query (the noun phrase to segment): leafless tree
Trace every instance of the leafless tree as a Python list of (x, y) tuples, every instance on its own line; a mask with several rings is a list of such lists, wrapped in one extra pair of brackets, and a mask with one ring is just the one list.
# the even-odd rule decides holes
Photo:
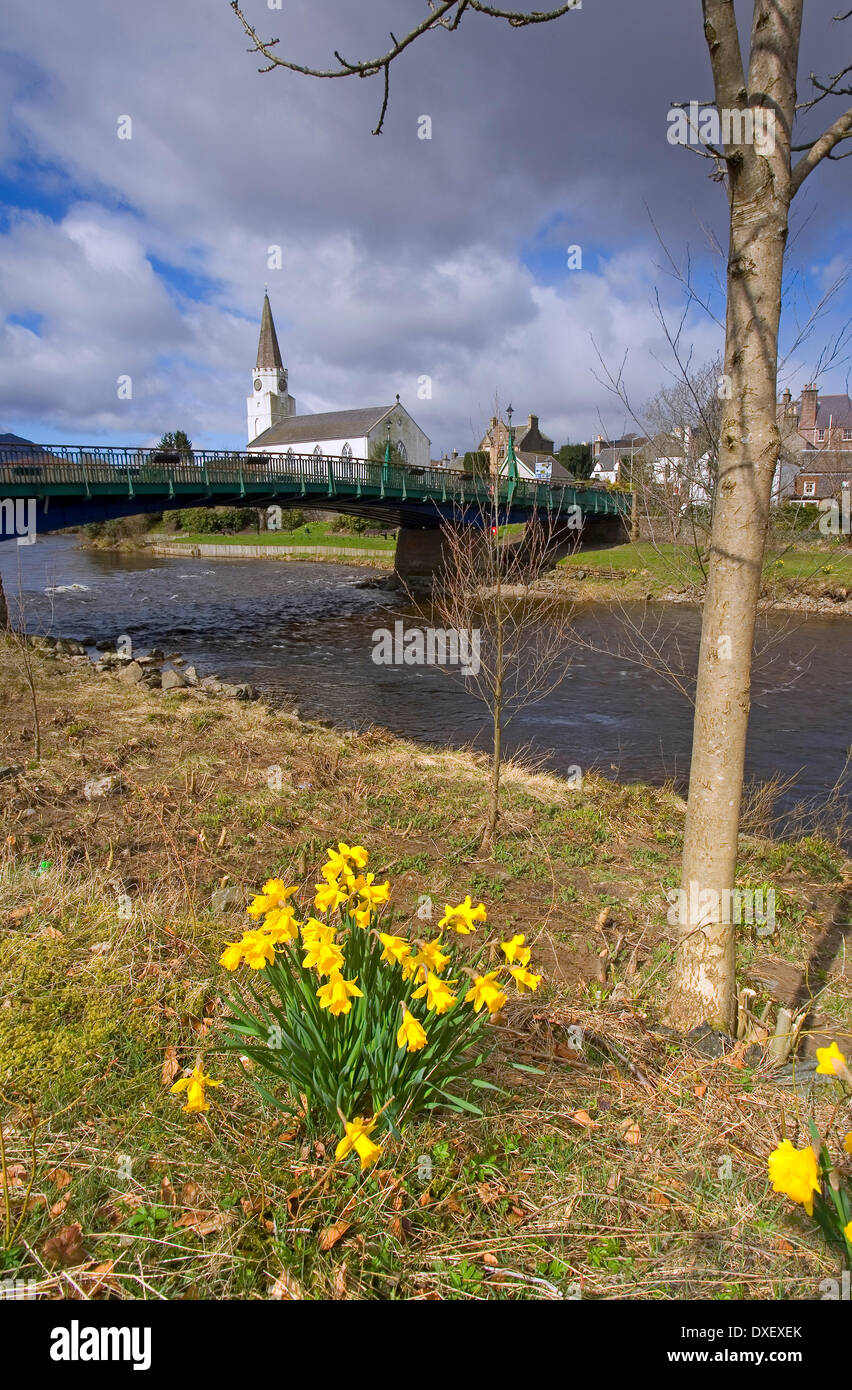
[[(492, 504), (484, 512), (474, 508), (459, 514), (444, 529), (444, 564), (433, 589), (433, 609), (444, 629), (466, 634), (477, 655), (476, 667), (461, 677), (466, 688), (488, 709), (492, 735), (489, 801), (481, 848), (491, 850), (499, 819), (501, 771), (505, 730), (517, 712), (543, 698), (560, 683), (570, 663), (573, 609), (560, 586), (546, 583), (546, 572), (553, 567), (557, 549), (572, 549), (580, 535), (573, 513), (537, 512), (527, 521), (522, 538), (501, 537), (497, 489), (492, 483)], [(458, 675), (459, 667), (446, 666), (448, 674)]]

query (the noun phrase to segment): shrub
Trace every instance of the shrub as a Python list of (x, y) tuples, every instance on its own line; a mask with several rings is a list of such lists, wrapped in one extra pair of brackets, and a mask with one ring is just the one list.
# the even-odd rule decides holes
[(464, 961), (464, 947), (487, 917), (485, 907), (466, 900), (447, 909), (432, 940), (393, 933), (391, 920), (383, 921), (391, 889), (366, 871), (367, 851), (341, 843), (327, 852), (311, 913), (299, 920), (295, 900), (298, 889), (273, 878), (247, 908), (250, 916), (264, 921), (225, 948), (220, 963), (232, 972), (245, 965), (251, 971), (242, 989), (235, 989), (227, 1025), (234, 1039), (227, 1045), (252, 1059), (252, 1081), (268, 1102), (291, 1113), (302, 1113), (309, 1128), (344, 1125), (337, 1157), (356, 1149), (365, 1168), (381, 1151), (371, 1136), (377, 1127), (396, 1135), (407, 1116), (441, 1107), (483, 1113), (461, 1089), (498, 1089), (474, 1074), (490, 1048), (489, 1020), (507, 1001), (502, 985), (513, 977), (518, 990), (535, 989), (541, 979), (528, 970), (530, 952), (519, 935), (501, 946), (505, 961), (481, 975), (476, 967), (496, 941), (482, 941)]

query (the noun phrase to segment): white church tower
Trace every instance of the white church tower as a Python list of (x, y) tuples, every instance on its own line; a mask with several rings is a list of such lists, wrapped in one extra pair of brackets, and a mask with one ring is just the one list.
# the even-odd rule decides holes
[(263, 432), (296, 412), (296, 402), (288, 393), (287, 372), (283, 365), (268, 296), (265, 292), (262, 313), (257, 359), (252, 381), (253, 391), (247, 399), (248, 439), (249, 445)]

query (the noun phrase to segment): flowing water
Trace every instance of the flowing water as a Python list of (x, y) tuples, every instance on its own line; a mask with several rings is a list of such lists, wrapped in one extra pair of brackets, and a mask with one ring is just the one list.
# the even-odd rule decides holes
[[(378, 723), (401, 735), (436, 744), (489, 746), (488, 715), (461, 680), (430, 666), (375, 665), (373, 633), (403, 618), (407, 626), (423, 624), (405, 596), (368, 587), (374, 572), (342, 565), (306, 562), (191, 559), (80, 549), (74, 535), (42, 537), (33, 545), (0, 544), (0, 572), (12, 610), (23, 597), (29, 631), (94, 641), (128, 634), (139, 651), (154, 645), (182, 655), (204, 674), (217, 673), (224, 680), (252, 682), (272, 697), (292, 694), (303, 714), (352, 729)], [(626, 620), (648, 623), (640, 605), (625, 611), (589, 603), (578, 610), (576, 629), (584, 644), (566, 649), (567, 671), (558, 689), (517, 714), (506, 735), (509, 752), (525, 746), (553, 770), (594, 769), (625, 779), (687, 779), (692, 717), (690, 702), (658, 673), (623, 654), (631, 644)], [(752, 779), (797, 775), (796, 789), (785, 800), (824, 799), (842, 772), (849, 743), (848, 692), (852, 678), (852, 628), (847, 620), (815, 618), (792, 622), (784, 615), (772, 618), (762, 627), (753, 693), (747, 772)], [(651, 610), (656, 640), (694, 666), (700, 614), (687, 607), (655, 606)]]

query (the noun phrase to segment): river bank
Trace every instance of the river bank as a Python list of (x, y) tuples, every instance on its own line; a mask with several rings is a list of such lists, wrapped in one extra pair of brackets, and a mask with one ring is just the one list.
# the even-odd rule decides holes
[[(542, 588), (564, 587), (566, 601), (602, 604), (659, 603), (700, 609), (703, 599), (703, 582), (700, 570), (686, 550), (667, 545), (655, 546), (646, 542), (578, 552), (559, 563), (542, 581)], [(223, 559), (314, 561), (365, 566), (393, 573), (394, 543), (373, 536), (370, 545), (359, 544), (359, 539), (323, 534), (319, 543), (293, 542), (286, 532), (259, 540), (256, 535), (166, 537), (156, 534), (112, 541), (80, 539), (84, 548), (121, 552), (146, 551), (159, 556)], [(826, 545), (822, 548), (790, 548), (768, 555), (765, 582), (759, 606), (762, 613), (780, 612), (836, 618), (852, 618), (852, 557), (847, 546)]]
[[(658, 1006), (673, 942), (660, 891), (676, 880), (685, 807), (671, 790), (584, 776), (582, 787), (515, 765), (506, 770), (504, 816), (492, 859), (475, 849), (487, 799), (487, 768), (481, 754), (409, 743), (375, 727), (347, 735), (288, 713), (192, 687), (153, 691), (78, 657), (31, 648), (43, 752), (36, 762), (31, 700), (19, 648), (0, 642), (7, 770), (0, 781), (3, 899), (0, 945), (0, 1054), (4, 1059), (8, 1149), (17, 1203), (35, 1177), (13, 1276), (35, 1279), (42, 1297), (64, 1288), (62, 1268), (36, 1254), (60, 1231), (80, 1226), (73, 1278), (88, 1293), (139, 1297), (139, 1278), (159, 1297), (300, 1297), (349, 1297), (566, 1298), (578, 1281), (586, 1297), (813, 1298), (836, 1262), (806, 1220), (768, 1190), (764, 1166), (784, 1110), (792, 1134), (797, 1101), (765, 1071), (764, 1044), (782, 997), (799, 987), (836, 911), (850, 865), (840, 852), (818, 839), (784, 844), (743, 836), (740, 881), (776, 886), (779, 926), (770, 943), (742, 927), (739, 957), (763, 1031), (717, 1055), (714, 1039), (673, 1040), (658, 1028)], [(386, 1170), (353, 1182), (347, 1170), (329, 1168), (326, 1144), (264, 1106), (222, 1038), (227, 983), (216, 963), (224, 942), (239, 933), (248, 894), (271, 873), (311, 888), (326, 843), (366, 843), (377, 875), (391, 878), (397, 927), (413, 924), (428, 895), (435, 915), (471, 891), (507, 935), (523, 931), (544, 979), (539, 992), (509, 1001), (487, 1075), (497, 1086), (486, 1115), (417, 1122), (388, 1153)], [(223, 1081), (207, 1117), (184, 1117), (168, 1086), (201, 1052), (206, 1072)], [(841, 1018), (849, 991), (840, 961), (820, 982), (819, 1014)], [(731, 1190), (715, 1178), (726, 1153), (736, 1172), (737, 1232), (732, 1234)], [(41, 1121), (33, 1176), (24, 1097)], [(116, 1176), (116, 1154), (132, 1154), (131, 1177)], [(509, 1265), (516, 1273), (509, 1284), (493, 1272)]]

